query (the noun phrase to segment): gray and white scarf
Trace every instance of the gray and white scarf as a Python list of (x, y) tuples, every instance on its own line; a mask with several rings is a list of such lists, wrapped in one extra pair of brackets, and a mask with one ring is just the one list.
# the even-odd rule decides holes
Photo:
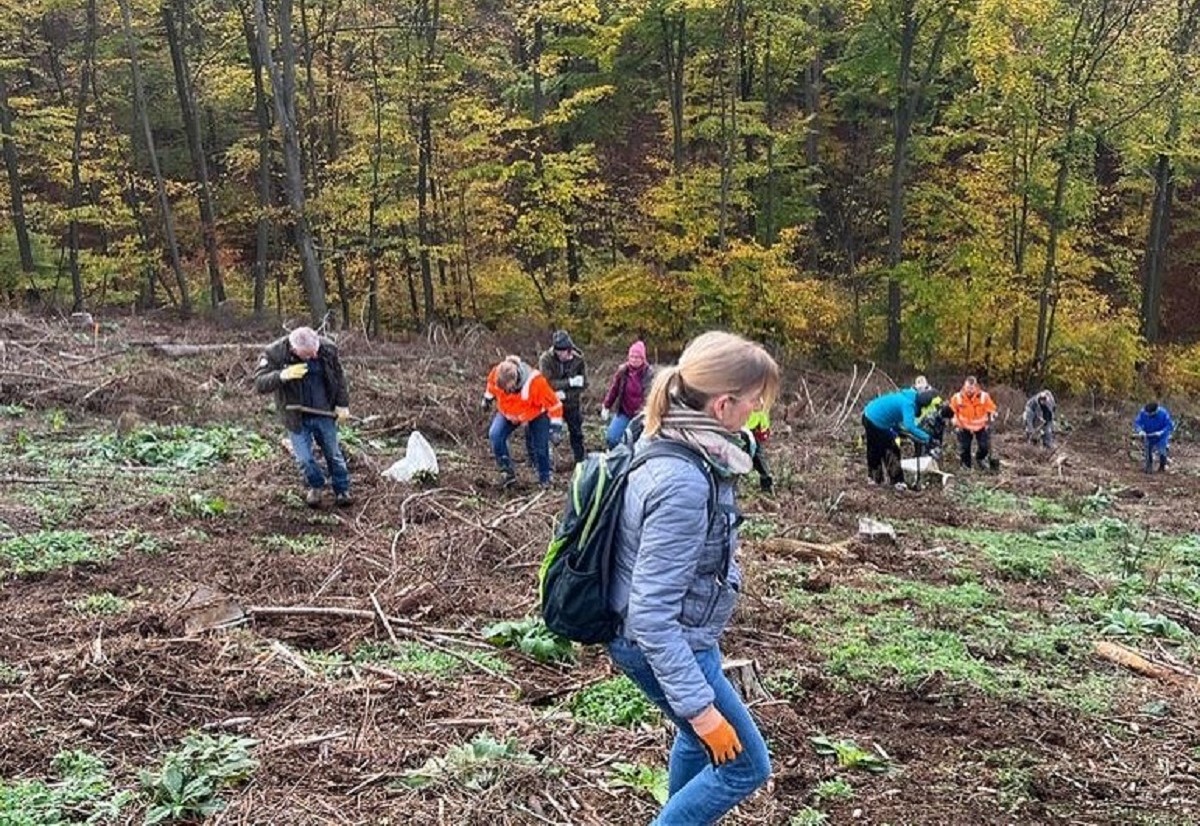
[(719, 422), (706, 412), (694, 410), (672, 398), (671, 406), (664, 418), (659, 432), (661, 436), (690, 445), (702, 451), (721, 475), (726, 476), (748, 474), (753, 468), (753, 462), (749, 453), (745, 450), (738, 434), (731, 433)]

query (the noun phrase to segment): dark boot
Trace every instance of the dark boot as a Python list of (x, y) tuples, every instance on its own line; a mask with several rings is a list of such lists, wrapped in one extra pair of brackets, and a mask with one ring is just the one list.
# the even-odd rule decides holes
[(305, 503), (311, 508), (320, 508), (322, 504), (322, 489), (316, 488), (309, 488), (306, 493), (305, 498)]

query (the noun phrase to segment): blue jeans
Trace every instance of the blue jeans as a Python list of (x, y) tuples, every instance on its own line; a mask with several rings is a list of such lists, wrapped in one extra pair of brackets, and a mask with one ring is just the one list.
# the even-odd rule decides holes
[(715, 647), (693, 653), (702, 672), (715, 693), (715, 706), (735, 730), (743, 747), (742, 753), (733, 760), (717, 767), (713, 766), (701, 741), (694, 733), (689, 723), (674, 714), (650, 666), (637, 646), (619, 636), (608, 647), (609, 653), (615, 663), (676, 726), (676, 735), (670, 754), (668, 768), (668, 801), (653, 823), (659, 826), (698, 826), (713, 823), (750, 795), (769, 778), (771, 769), (767, 746), (748, 709), (722, 672), (720, 650)]
[(621, 413), (614, 413), (606, 434), (606, 444), (609, 449), (613, 448), (620, 442), (622, 437), (630, 422), (631, 418)]
[(300, 432), (289, 432), (290, 441), (296, 460), (305, 476), (309, 488), (322, 489), (326, 481), (325, 473), (315, 459), (313, 446), (315, 442), (324, 454), (335, 494), (349, 492), (350, 479), (347, 464), (339, 444), (336, 419), (329, 417), (303, 416)]
[[(549, 444), (550, 421), (547, 415), (543, 414), (525, 424), (525, 441), (530, 460), (537, 470), (539, 482), (548, 483), (551, 477), (551, 462)], [(522, 425), (511, 422), (498, 412), (493, 418), (488, 435), (497, 464), (504, 473), (510, 474), (514, 473), (512, 462), (508, 448), (508, 440), (512, 433)]]

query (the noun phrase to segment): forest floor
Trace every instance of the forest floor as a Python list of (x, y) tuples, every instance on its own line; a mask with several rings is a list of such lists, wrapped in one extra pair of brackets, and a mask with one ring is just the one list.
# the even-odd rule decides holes
[[(0, 823), (138, 822), (211, 812), (211, 824), (646, 824), (653, 816), (671, 734), (596, 648), (559, 662), (526, 618), (536, 614), (535, 578), (570, 470), (565, 443), (553, 491), (527, 486), (502, 493), (483, 434), (488, 422), (477, 406), (487, 366), (503, 352), (486, 333), (380, 346), (348, 333), (340, 343), (360, 424), (345, 429), (357, 504), (347, 509), (308, 510), (267, 397), (255, 395), (250, 377), (267, 334), (121, 319), (91, 327), (8, 316), (0, 327)], [(1187, 414), (1168, 474), (1144, 476), (1127, 433), (1134, 409), (1065, 403), (1060, 450), (1052, 458), (1020, 441), (1020, 394), (1000, 387), (999, 470), (905, 492), (866, 486), (856, 408), (890, 383), (884, 376), (790, 371), (769, 451), (778, 487), (771, 497), (743, 485), (745, 595), (723, 647), (726, 657), (754, 660), (768, 694), (753, 705), (773, 753), (771, 782), (724, 822), (739, 824), (1180, 824), (1200, 822), (1197, 678), (1200, 623), (1200, 460)], [(436, 445), (442, 472), (432, 488), (401, 485), (380, 477), (416, 427)], [(861, 516), (886, 521), (898, 531), (894, 541), (859, 537)], [(483, 631), (498, 621), (525, 649), (492, 646)], [(617, 366), (616, 356), (591, 360), (597, 385)], [(1111, 661), (1137, 651), (1143, 674)], [(194, 352), (164, 351), (159, 342), (187, 343)], [(601, 429), (593, 414), (587, 425), (593, 448)]]

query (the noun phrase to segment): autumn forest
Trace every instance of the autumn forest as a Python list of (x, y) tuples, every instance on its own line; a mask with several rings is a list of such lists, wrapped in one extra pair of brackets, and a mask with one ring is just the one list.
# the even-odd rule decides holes
[(863, 357), (914, 365), (964, 365), (1016, 383), (1045, 378), (1065, 389), (1129, 390), (1138, 377), (1200, 390), (1200, 284), (1197, 280), (1200, 0), (400, 0), (81, 0), (7, 0), (0, 8), (0, 121), (4, 156), (0, 273), (8, 303), (71, 312), (103, 308), (310, 318), (376, 335), (479, 323), (501, 331), (568, 325), (586, 342), (641, 334), (671, 344), (713, 325), (736, 329), (800, 356), (834, 361)]

